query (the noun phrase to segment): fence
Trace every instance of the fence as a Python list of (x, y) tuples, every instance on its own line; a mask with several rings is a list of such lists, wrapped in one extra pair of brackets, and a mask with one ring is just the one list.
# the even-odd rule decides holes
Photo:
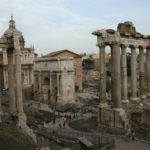
[(111, 147), (115, 146), (115, 140), (109, 137), (104, 136), (93, 133), (79, 132), (67, 130), (59, 129), (52, 129), (52, 131), (61, 136), (63, 136), (73, 138), (85, 137), (92, 142), (94, 143), (92, 144), (96, 144), (98, 148), (103, 147), (101, 146), (106, 146)]

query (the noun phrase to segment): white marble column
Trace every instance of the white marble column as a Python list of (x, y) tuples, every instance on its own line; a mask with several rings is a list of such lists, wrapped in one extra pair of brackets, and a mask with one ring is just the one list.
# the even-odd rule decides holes
[(25, 124), (26, 124), (26, 116), (23, 109), (23, 105), (22, 92), (22, 88), (21, 73), (21, 52), (20, 45), (19, 36), (16, 34), (14, 34), (14, 48), (15, 52), (14, 50), (15, 54), (15, 65), (16, 71), (15, 69), (16, 73), (15, 71), (16, 83), (16, 92), (17, 106), (19, 121), (19, 125), (21, 126)]
[(121, 45), (121, 92), (122, 102), (124, 103), (128, 102), (128, 97), (127, 82), (127, 63), (126, 50), (127, 46), (123, 45)]
[(145, 91), (145, 71), (144, 56), (144, 48), (143, 47), (139, 47), (139, 51), (140, 61), (139, 63), (140, 67), (139, 65), (140, 69), (139, 79), (140, 87), (140, 97), (141, 99), (145, 99), (146, 98)]
[(16, 108), (16, 104), (15, 89), (15, 83), (14, 72), (13, 57), (14, 49), (12, 48), (13, 49), (9, 49), (7, 50), (8, 64), (8, 84), (9, 100), (9, 105), (10, 113), (14, 114), (14, 116), (17, 112)]
[(138, 100), (137, 93), (137, 67), (136, 52), (136, 47), (132, 46), (131, 47), (131, 90), (132, 94), (130, 99), (133, 100)]
[(99, 56), (100, 70), (100, 106), (106, 106), (107, 105), (106, 100), (106, 71), (105, 56), (105, 45), (98, 45), (99, 47)]
[(121, 108), (121, 83), (120, 68), (120, 44), (118, 42), (114, 42), (112, 45), (112, 50), (111, 48), (112, 54), (112, 67), (113, 65), (112, 72), (112, 82), (113, 80), (112, 89), (113, 89), (112, 92), (112, 99), (114, 106), (115, 109)]
[(150, 97), (150, 47), (147, 47), (146, 61), (146, 66), (147, 80), (147, 97)]

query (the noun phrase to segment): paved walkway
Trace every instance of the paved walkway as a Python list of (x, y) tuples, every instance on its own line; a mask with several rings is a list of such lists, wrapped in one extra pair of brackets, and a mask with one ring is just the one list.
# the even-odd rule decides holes
[(142, 142), (138, 141), (134, 141), (130, 140), (128, 142), (125, 138), (115, 137), (114, 136), (115, 142), (115, 146), (116, 144), (115, 148), (110, 149), (113, 150), (150, 150), (150, 144), (149, 144)]

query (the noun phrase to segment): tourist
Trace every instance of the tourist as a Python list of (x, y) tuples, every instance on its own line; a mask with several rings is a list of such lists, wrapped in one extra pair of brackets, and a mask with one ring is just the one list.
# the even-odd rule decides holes
[(135, 140), (135, 132), (133, 130), (131, 133), (131, 139), (134, 140)]
[(63, 123), (63, 127), (65, 128), (66, 124), (65, 120)]
[(60, 124), (59, 122), (59, 127), (62, 128), (61, 122)]

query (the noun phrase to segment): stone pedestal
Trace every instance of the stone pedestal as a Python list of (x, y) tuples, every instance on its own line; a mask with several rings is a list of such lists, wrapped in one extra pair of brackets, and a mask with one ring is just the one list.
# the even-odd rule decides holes
[(99, 127), (103, 127), (111, 129), (120, 130), (124, 130), (124, 131), (128, 129), (129, 127), (129, 122), (127, 118), (126, 112), (121, 108), (117, 108), (113, 109), (108, 107), (99, 107)]

